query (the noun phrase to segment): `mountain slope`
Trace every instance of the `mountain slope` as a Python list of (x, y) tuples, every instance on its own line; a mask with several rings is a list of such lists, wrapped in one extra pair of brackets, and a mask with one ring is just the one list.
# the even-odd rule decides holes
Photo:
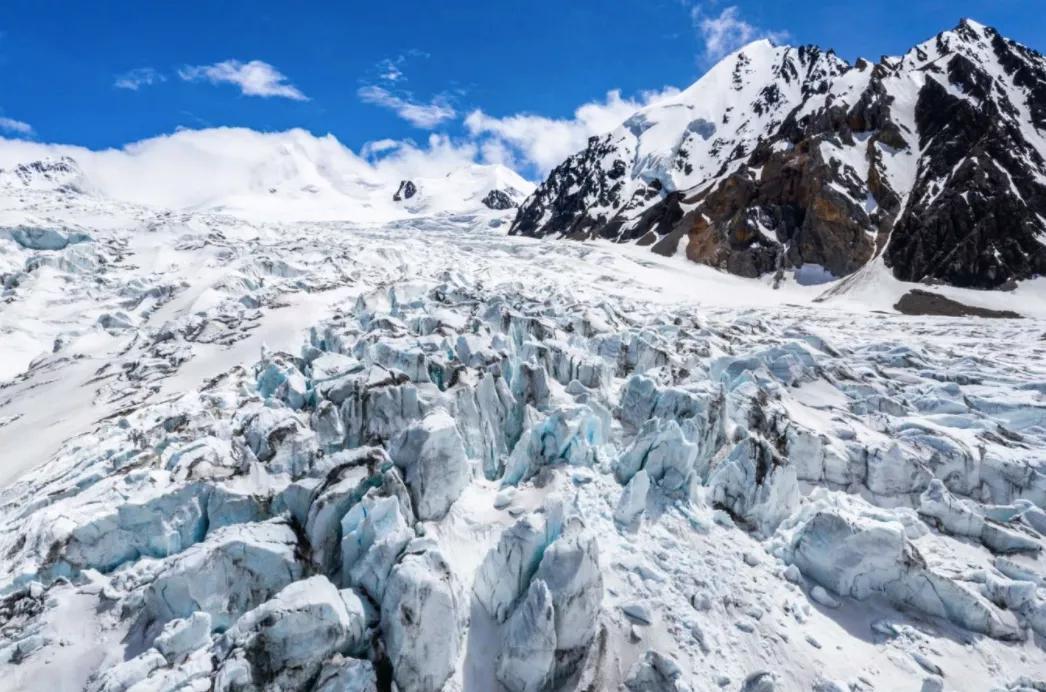
[(804, 269), (800, 276), (837, 277), (853, 273), (881, 251), (896, 277), (911, 281), (941, 281), (959, 286), (989, 288), (1046, 273), (1046, 59), (973, 21), (964, 20), (958, 27), (916, 47), (902, 57), (850, 65), (831, 52), (754, 42), (725, 59), (686, 91), (641, 110), (608, 135), (592, 138), (586, 148), (557, 167), (520, 209), (510, 232), (529, 236), (598, 237), (647, 245), (664, 255), (684, 251), (688, 258), (751, 278), (783, 269)]

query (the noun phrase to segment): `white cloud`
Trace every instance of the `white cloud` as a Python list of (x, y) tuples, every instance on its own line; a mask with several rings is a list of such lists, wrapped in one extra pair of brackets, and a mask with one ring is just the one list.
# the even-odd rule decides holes
[(0, 131), (6, 132), (18, 135), (27, 136), (34, 134), (32, 126), (25, 122), (6, 117), (0, 117)]
[(691, 17), (704, 43), (704, 62), (711, 64), (737, 49), (755, 40), (766, 38), (776, 41), (787, 39), (787, 32), (767, 31), (742, 19), (738, 6), (727, 6), (716, 16), (705, 16), (699, 7), (694, 7), (691, 11)]
[(383, 68), (380, 78), (384, 81), (394, 83), (405, 79), (404, 73), (395, 64), (387, 63), (382, 66)]
[(379, 79), (385, 82), (394, 83), (404, 80), (406, 78), (400, 66), (405, 60), (405, 56), (399, 56), (394, 59), (386, 59), (379, 62), (377, 66)]
[(143, 87), (166, 81), (166, 77), (155, 69), (150, 67), (144, 67), (131, 70), (123, 74), (117, 76), (113, 87), (136, 91)]
[(368, 85), (360, 88), (357, 93), (360, 99), (364, 102), (393, 110), (399, 117), (409, 122), (416, 127), (424, 129), (431, 129), (446, 121), (457, 117), (457, 112), (445, 96), (439, 95), (426, 104), (413, 101), (409, 94), (402, 96), (398, 95), (383, 87), (375, 85)]
[(480, 158), (483, 162), (491, 164), (500, 164), (516, 170), (522, 167), (517, 156), (511, 147), (502, 140), (489, 138), (480, 142)]
[(377, 157), (389, 151), (396, 149), (401, 146), (402, 142), (392, 139), (387, 138), (378, 140), (366, 142), (362, 147), (360, 153), (365, 158)]
[(677, 92), (673, 87), (657, 92), (644, 92), (634, 99), (623, 99), (619, 90), (609, 91), (604, 100), (586, 103), (576, 109), (573, 118), (556, 119), (530, 114), (520, 114), (499, 118), (491, 116), (480, 110), (474, 110), (465, 118), (465, 125), (472, 137), (489, 137), (480, 147), (485, 161), (510, 164), (514, 162), (532, 165), (543, 174), (586, 146), (589, 137), (611, 131), (641, 107)]
[(431, 177), (440, 177), (477, 161), (478, 151), (475, 143), (468, 141), (456, 141), (443, 134), (430, 133), (424, 145), (420, 145), (410, 140), (381, 140), (376, 143), (367, 143), (361, 150), (361, 154), (374, 151), (374, 145), (378, 143), (381, 155), (368, 162), (375, 178), (393, 181), (418, 176)]
[(187, 66), (179, 70), (178, 74), (181, 79), (188, 81), (204, 80), (214, 84), (227, 83), (237, 85), (245, 96), (278, 97), (304, 101), (308, 99), (299, 89), (288, 82), (286, 77), (271, 65), (259, 60), (252, 60), (246, 63), (231, 59), (211, 65)]
[(379, 81), (389, 84), (395, 84), (408, 80), (402, 67), (409, 61), (413, 61), (419, 59), (428, 59), (431, 55), (424, 51), (417, 49), (410, 49), (392, 58), (386, 58), (378, 62), (375, 67), (376, 74)]

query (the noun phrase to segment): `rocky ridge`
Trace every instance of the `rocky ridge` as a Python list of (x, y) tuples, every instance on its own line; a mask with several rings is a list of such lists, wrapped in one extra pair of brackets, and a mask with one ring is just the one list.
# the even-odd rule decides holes
[(1046, 58), (976, 22), (966, 20), (899, 57), (848, 64), (831, 51), (756, 42), (726, 58), (686, 91), (639, 111), (613, 132), (590, 139), (587, 148), (563, 162), (521, 206), (510, 232), (536, 237), (601, 238), (650, 246), (656, 253), (676, 254), (743, 276), (794, 273), (798, 281), (823, 281), (852, 274), (879, 254), (899, 280), (999, 289), (1046, 272)]

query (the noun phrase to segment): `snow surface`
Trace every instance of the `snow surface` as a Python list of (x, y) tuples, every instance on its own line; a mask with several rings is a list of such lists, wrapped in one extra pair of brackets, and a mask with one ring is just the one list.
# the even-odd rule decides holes
[[(1046, 344), (1046, 284), (1030, 281), (1009, 294), (933, 288), (968, 305), (1018, 309), (1023, 321), (902, 316), (890, 307), (912, 286), (894, 280), (880, 263), (828, 285), (747, 280), (631, 246), (545, 242), (505, 236), (511, 215), (478, 204), (485, 192), (520, 183), (498, 170), (470, 168), (426, 176), (359, 169), (367, 184), (350, 180), (351, 158), (328, 140), (229, 131), (181, 134), (115, 152), (67, 151), (77, 166), (4, 182), (0, 226), (54, 231), (31, 248), (2, 236), (0, 451), (0, 673), (8, 689), (305, 689), (369, 689), (390, 673), (401, 690), (592, 689), (920, 689), (1016, 689), (1046, 678), (1046, 567), (1041, 552), (1046, 524)], [(35, 145), (3, 146), (6, 168), (46, 152)], [(393, 204), (392, 194), (405, 176), (419, 185), (415, 207)], [(178, 186), (201, 166), (229, 174)], [(246, 144), (262, 147), (244, 168), (233, 164)], [(125, 174), (148, 182), (132, 191)]]

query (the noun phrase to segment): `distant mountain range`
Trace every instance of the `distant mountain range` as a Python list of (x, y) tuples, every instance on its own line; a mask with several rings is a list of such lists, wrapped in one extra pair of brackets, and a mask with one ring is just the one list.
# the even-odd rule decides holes
[[(381, 223), (412, 216), (480, 211), (494, 207), (516, 206), (535, 186), (503, 165), (464, 164), (452, 161), (441, 167), (377, 165), (355, 154), (331, 136), (317, 137), (300, 129), (268, 134), (239, 128), (219, 128), (206, 130), (184, 131), (139, 142), (119, 150), (94, 151), (78, 147), (6, 140), (0, 152), (0, 188), (12, 193), (29, 190), (88, 195), (160, 209), (210, 211), (255, 219), (310, 220), (343, 220)], [(396, 194), (409, 185), (413, 195)]]

